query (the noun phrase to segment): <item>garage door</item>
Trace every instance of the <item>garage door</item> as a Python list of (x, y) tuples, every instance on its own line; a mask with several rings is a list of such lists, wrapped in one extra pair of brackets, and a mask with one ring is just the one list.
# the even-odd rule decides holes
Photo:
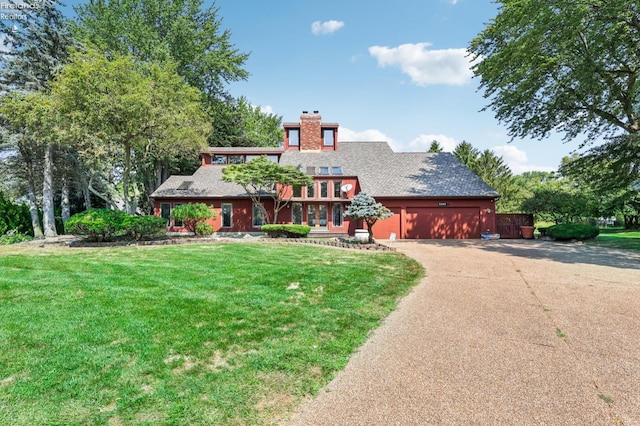
[(480, 238), (480, 231), (479, 208), (407, 208), (406, 223), (406, 238), (411, 239), (455, 239)]

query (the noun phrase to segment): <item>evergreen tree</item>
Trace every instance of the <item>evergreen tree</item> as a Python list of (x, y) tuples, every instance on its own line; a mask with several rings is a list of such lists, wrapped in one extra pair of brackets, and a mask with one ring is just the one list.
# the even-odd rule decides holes
[(433, 140), (428, 151), (426, 152), (433, 153), (438, 153), (443, 152), (443, 149), (439, 142), (437, 140)]

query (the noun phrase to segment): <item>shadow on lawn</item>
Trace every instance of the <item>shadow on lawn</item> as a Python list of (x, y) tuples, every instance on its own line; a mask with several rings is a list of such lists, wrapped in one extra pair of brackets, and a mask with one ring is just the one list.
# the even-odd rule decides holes
[(585, 245), (581, 243), (571, 243), (531, 240), (423, 240), (413, 241), (419, 244), (440, 245), (450, 247), (472, 247), (487, 251), (503, 253), (512, 256), (534, 259), (547, 259), (563, 263), (580, 264), (591, 264), (626, 269), (640, 269), (640, 252), (636, 251)]

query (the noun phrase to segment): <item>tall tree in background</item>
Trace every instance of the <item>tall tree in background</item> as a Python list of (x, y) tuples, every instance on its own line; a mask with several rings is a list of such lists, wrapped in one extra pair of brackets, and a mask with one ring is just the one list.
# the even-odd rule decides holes
[(251, 105), (246, 98), (241, 97), (236, 100), (229, 101), (218, 109), (213, 125), (214, 129), (210, 140), (213, 146), (268, 147), (277, 147), (283, 139), (282, 117), (272, 113), (262, 111), (260, 107)]
[(443, 152), (443, 148), (437, 140), (433, 140), (427, 152), (432, 153), (438, 153)]
[[(627, 0), (597, 0), (587, 1), (565, 0), (501, 0), (499, 14), (471, 43), (469, 49), (476, 61), (473, 70), (481, 81), (480, 85), (490, 102), (486, 108), (492, 109), (499, 121), (506, 124), (511, 137), (546, 137), (553, 131), (564, 133), (565, 139), (570, 140), (584, 134), (586, 139), (581, 146), (591, 143), (602, 137), (609, 138), (615, 135), (635, 135), (640, 129), (640, 56), (637, 49), (640, 44), (640, 3)], [(611, 138), (604, 148), (618, 160), (632, 156), (637, 163), (639, 159), (640, 145), (636, 137)]]
[(76, 7), (77, 17), (75, 32), (78, 38), (98, 46), (110, 55), (114, 54), (131, 55), (140, 61), (171, 61), (177, 63), (177, 71), (188, 84), (201, 90), (205, 107), (212, 115), (215, 132), (211, 135), (210, 143), (215, 144), (217, 139), (227, 140), (239, 135), (237, 117), (233, 112), (233, 98), (227, 93), (226, 85), (231, 82), (247, 79), (249, 74), (243, 67), (249, 55), (238, 51), (231, 42), (231, 32), (223, 29), (215, 4), (203, 9), (203, 0), (89, 0), (89, 2)]
[[(13, 22), (0, 21), (0, 31), (3, 35), (5, 46), (2, 53), (2, 64), (0, 70), (0, 92), (6, 96), (10, 94), (44, 93), (48, 92), (53, 76), (67, 60), (69, 48), (75, 44), (59, 10), (60, 4), (57, 0), (46, 0), (41, 2), (37, 8), (19, 8), (27, 17), (22, 25), (14, 27)], [(53, 199), (54, 143), (51, 139), (46, 145), (32, 137), (37, 133), (24, 133), (18, 117), (8, 119), (4, 115), (0, 119), (0, 123), (4, 128), (4, 134), (17, 150), (28, 181), (28, 200), (35, 237), (56, 236)], [(40, 226), (37, 203), (38, 194), (36, 180), (38, 164), (42, 164), (43, 178), (42, 190), (43, 208), (43, 230)], [(8, 0), (8, 3), (15, 5), (17, 10), (17, 1)]]
[(473, 147), (470, 143), (463, 141), (457, 145), (452, 154), (457, 158), (492, 188), (502, 196), (496, 203), (496, 211), (501, 213), (514, 212), (519, 210), (518, 195), (520, 189), (516, 184), (512, 173), (504, 159), (488, 149), (482, 152)]

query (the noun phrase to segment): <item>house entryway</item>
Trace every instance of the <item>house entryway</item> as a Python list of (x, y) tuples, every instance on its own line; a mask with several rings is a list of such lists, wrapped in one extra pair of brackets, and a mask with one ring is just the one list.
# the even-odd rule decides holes
[(328, 208), (327, 204), (307, 204), (307, 222), (309, 226), (313, 229), (320, 230), (326, 230), (328, 222)]

